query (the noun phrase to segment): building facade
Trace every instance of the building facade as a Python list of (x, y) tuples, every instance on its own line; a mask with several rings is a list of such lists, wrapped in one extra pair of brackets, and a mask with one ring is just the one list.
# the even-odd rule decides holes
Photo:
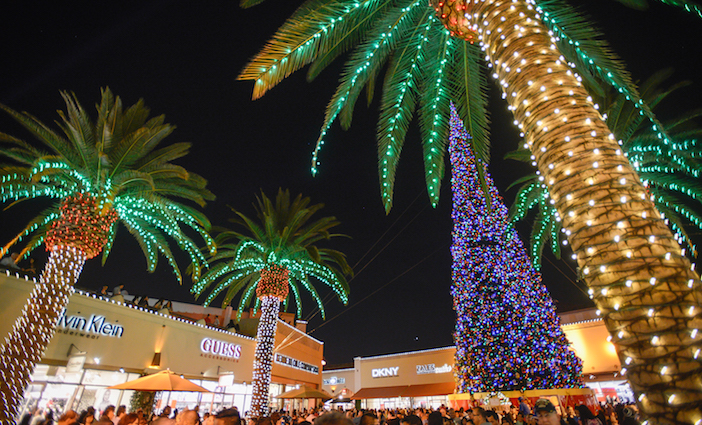
[[(176, 408), (200, 406), (201, 411), (217, 411), (224, 407), (236, 406), (243, 412), (250, 407), (252, 370), (256, 341), (252, 337), (196, 322), (185, 314), (178, 316), (178, 302), (173, 315), (114, 301), (91, 293), (78, 291), (71, 296), (69, 304), (59, 319), (56, 331), (33, 375), (25, 396), (25, 407), (53, 408), (59, 412), (69, 408), (78, 411), (92, 405), (100, 410), (109, 405), (129, 404), (132, 391), (114, 390), (107, 387), (135, 379), (142, 375), (169, 369), (208, 389), (212, 393), (162, 393), (157, 403), (158, 409), (169, 405)], [(301, 385), (320, 388), (322, 379), (323, 343), (283, 320), (278, 321), (275, 356), (272, 368), (272, 396)], [(34, 282), (5, 274), (0, 277), (0, 339), (8, 334), (34, 286)], [(272, 407), (282, 404), (273, 397)]]
[[(436, 407), (450, 404), (448, 395), (453, 394), (455, 386), (453, 370), (455, 354), (455, 346), (441, 348), (369, 357), (354, 357), (354, 368), (324, 370), (323, 375), (323, 388), (337, 399), (360, 400), (362, 408)], [(603, 322), (597, 315), (595, 309), (589, 309), (560, 314), (561, 326), (573, 349), (583, 361), (583, 380), (601, 402), (608, 396), (615, 396), (632, 399), (633, 395), (621, 374), (621, 365)]]

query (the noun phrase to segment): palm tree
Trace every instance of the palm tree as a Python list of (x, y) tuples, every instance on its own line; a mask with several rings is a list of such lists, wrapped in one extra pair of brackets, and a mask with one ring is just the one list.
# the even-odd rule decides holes
[(51, 205), (31, 220), (17, 236), (0, 250), (2, 254), (14, 245), (29, 237), (19, 256), (25, 256), (43, 243), (50, 255), (40, 279), (1, 349), (0, 380), (0, 423), (13, 423), (31, 373), (51, 338), (59, 315), (67, 305), (85, 261), (102, 253), (103, 264), (109, 255), (119, 223), (123, 224), (142, 247), (150, 273), (156, 269), (159, 253), (167, 260), (180, 282), (181, 273), (167, 241), (171, 239), (190, 256), (196, 277), (207, 260), (185, 230), (191, 230), (204, 240), (210, 251), (214, 253), (214, 242), (207, 233), (210, 225), (205, 216), (196, 210), (171, 199), (179, 198), (202, 205), (215, 197), (205, 188), (206, 180), (171, 162), (188, 154), (190, 143), (179, 143), (158, 147), (175, 127), (164, 123), (164, 116), (151, 118), (142, 100), (124, 110), (120, 97), (115, 97), (109, 89), (103, 89), (95, 121), (91, 119), (73, 94), (62, 93), (66, 106), (66, 113), (60, 112), (59, 132), (53, 130), (28, 113), (19, 113), (4, 105), (0, 107), (30, 132), (42, 144), (41, 149), (9, 135), (0, 133), (0, 141), (8, 144), (0, 148), (0, 154), (13, 163), (0, 165), (0, 201), (5, 202), (45, 197), (52, 200)]
[[(313, 171), (328, 128), (338, 116), (343, 126), (349, 125), (354, 104), (364, 87), (370, 87), (387, 64), (378, 139), (381, 188), (387, 209), (397, 161), (411, 116), (418, 103), (425, 158), (425, 174), (432, 201), (437, 198), (447, 137), (449, 100), (455, 99), (469, 132), (475, 137), (483, 112), (475, 113), (484, 97), (472, 95), (485, 85), (475, 62), (482, 56), (500, 87), (549, 190), (583, 275), (615, 344), (644, 416), (666, 423), (694, 422), (702, 418), (702, 392), (698, 390), (701, 372), (697, 335), (702, 322), (699, 278), (660, 215), (582, 82), (595, 75), (631, 98), (640, 113), (653, 122), (662, 140), (673, 141), (640, 97), (627, 73), (586, 21), (559, 0), (489, 0), (470, 2), (463, 0), (431, 0), (429, 9), (424, 1), (342, 0), (310, 0), (300, 7), (241, 74), (240, 79), (255, 80), (254, 97), (258, 97), (294, 71), (309, 63), (311, 79), (335, 58), (356, 44), (337, 91), (331, 100), (313, 159)], [(684, 0), (671, 3), (702, 16), (700, 7)]]
[(253, 388), (251, 417), (256, 418), (267, 415), (272, 362), (278, 315), (282, 302), (287, 309), (291, 291), (296, 304), (296, 313), (299, 318), (302, 312), (301, 289), (307, 290), (313, 297), (324, 319), (325, 315), (323, 303), (309, 278), (313, 277), (330, 287), (345, 306), (348, 301), (349, 287), (344, 275), (353, 275), (344, 254), (335, 250), (317, 247), (318, 242), (342, 235), (329, 233), (330, 229), (340, 224), (334, 217), (326, 217), (312, 221), (314, 214), (322, 208), (323, 204), (310, 205), (310, 198), (299, 195), (291, 202), (289, 191), (279, 190), (274, 203), (262, 193), (255, 206), (258, 222), (235, 210), (236, 218), (231, 221), (243, 227), (247, 234), (229, 230), (224, 231), (217, 236), (218, 253), (209, 260), (211, 267), (193, 287), (191, 291), (199, 296), (209, 287), (213, 285), (203, 304), (208, 306), (221, 292), (226, 290), (222, 306), (228, 305), (237, 294), (241, 294), (238, 310), (238, 318), (246, 306), (253, 303), (256, 309), (260, 307), (261, 315), (257, 331), (253, 376)]
[[(643, 125), (645, 121), (625, 95), (605, 91), (597, 98), (605, 113), (607, 124), (621, 143), (622, 148), (647, 188), (656, 207), (667, 220), (678, 241), (685, 244), (692, 255), (697, 256), (697, 250), (690, 237), (691, 232), (702, 229), (702, 215), (695, 211), (699, 208), (701, 187), (699, 181), (702, 152), (696, 141), (702, 134), (702, 130), (694, 124), (693, 120), (702, 116), (702, 110), (690, 111), (663, 124), (672, 140), (672, 144), (663, 142), (652, 128)], [(536, 209), (531, 235), (531, 253), (534, 266), (540, 268), (543, 249), (549, 244), (556, 259), (561, 257), (560, 236), (563, 230), (560, 217), (550, 200), (548, 188), (539, 174), (532, 174), (514, 182), (512, 186), (519, 185), (518, 193), (510, 210), (510, 219), (514, 223), (524, 219), (531, 209)], [(672, 93), (687, 86), (690, 82), (682, 82), (669, 87), (661, 86), (671, 75), (673, 70), (667, 69), (658, 72), (641, 84), (642, 99), (654, 109)], [(507, 154), (508, 158), (531, 162), (533, 157), (525, 148)]]

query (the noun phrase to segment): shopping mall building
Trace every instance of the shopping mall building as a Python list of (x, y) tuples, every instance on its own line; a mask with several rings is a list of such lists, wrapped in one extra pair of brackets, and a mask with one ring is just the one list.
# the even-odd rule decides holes
[[(71, 297), (65, 313), (60, 316), (57, 330), (35, 370), (24, 401), (26, 407), (55, 407), (61, 411), (68, 407), (78, 411), (90, 406), (102, 409), (109, 405), (129, 405), (132, 391), (114, 390), (107, 387), (135, 379), (142, 375), (166, 369), (176, 372), (211, 391), (207, 393), (164, 392), (157, 403), (161, 409), (167, 405), (179, 408), (200, 405), (201, 411), (217, 411), (224, 407), (235, 406), (244, 411), (249, 409), (251, 398), (251, 385), (255, 340), (250, 335), (255, 335), (257, 319), (245, 319), (240, 322), (240, 332), (232, 332), (195, 322), (209, 314), (220, 323), (226, 323), (237, 314), (230, 309), (206, 308), (196, 305), (173, 303), (173, 315), (124, 304), (86, 292), (76, 291)], [(324, 344), (305, 334), (305, 322), (294, 322), (292, 315), (281, 314), (277, 329), (275, 358), (272, 369), (271, 395), (277, 395), (300, 384), (320, 388)], [(0, 277), (0, 339), (8, 334), (34, 286), (34, 282), (23, 277), (2, 273)], [(280, 402), (273, 397), (273, 407), (280, 406)]]
[[(227, 323), (237, 315), (235, 311), (174, 302), (171, 314), (125, 304), (87, 292), (77, 291), (71, 297), (65, 313), (61, 315), (56, 332), (34, 372), (25, 399), (25, 406), (69, 408), (79, 411), (91, 405), (101, 410), (108, 405), (129, 405), (132, 391), (107, 388), (159, 370), (169, 369), (208, 389), (211, 393), (163, 392), (157, 403), (158, 409), (169, 405), (176, 408), (200, 406), (201, 411), (217, 411), (224, 407), (235, 406), (246, 412), (251, 403), (251, 383), (257, 321), (256, 317), (242, 319), (236, 332), (205, 325), (202, 319), (208, 314), (219, 323)], [(306, 323), (294, 320), (293, 315), (282, 313), (277, 328), (275, 357), (272, 369), (272, 407), (285, 407), (275, 396), (301, 385), (324, 389), (334, 395), (335, 401), (347, 402), (349, 407), (358, 402), (369, 408), (420, 406), (437, 406), (449, 403), (449, 396), (454, 390), (453, 369), (455, 348), (451, 347), (353, 359), (353, 367), (323, 371), (323, 343), (306, 334)], [(584, 361), (585, 382), (601, 397), (616, 395), (630, 397), (626, 382), (618, 375), (621, 367), (602, 321), (590, 310), (561, 314), (562, 326), (575, 351)], [(32, 281), (19, 276), (0, 273), (0, 339), (8, 333), (34, 285)]]
[[(351, 406), (358, 400), (363, 408), (389, 408), (450, 405), (461, 406), (455, 397), (449, 397), (454, 391), (454, 378), (453, 374), (455, 347), (440, 348), (369, 357), (357, 357), (353, 359), (353, 367), (323, 370), (323, 388), (334, 396), (335, 402)], [(608, 333), (603, 322), (593, 309), (560, 314), (561, 325), (573, 349), (583, 361), (584, 384), (594, 391), (591, 399), (583, 396), (581, 391), (556, 390), (534, 393), (533, 397), (550, 397), (555, 405), (566, 404), (593, 403), (595, 399), (605, 401), (607, 397), (618, 397), (633, 400), (633, 395), (625, 379), (620, 376), (621, 366), (613, 345), (609, 342)], [(506, 396), (515, 399), (521, 394), (515, 393)]]

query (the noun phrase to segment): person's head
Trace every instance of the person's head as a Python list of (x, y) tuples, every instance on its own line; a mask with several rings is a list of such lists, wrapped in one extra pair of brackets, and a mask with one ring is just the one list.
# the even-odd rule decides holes
[(430, 425), (443, 425), (442, 413), (439, 411), (433, 411), (435, 412), (431, 412), (428, 416), (427, 424)]
[(240, 425), (240, 416), (239, 411), (234, 408), (230, 408), (222, 411), (218, 413), (215, 417), (214, 421), (214, 425)]
[(538, 425), (560, 425), (560, 418), (556, 411), (555, 406), (547, 399), (543, 398), (536, 401), (534, 405), (534, 413), (536, 417)]
[(109, 418), (111, 420), (114, 418), (115, 414), (115, 406), (113, 405), (108, 405), (103, 412), (103, 416), (105, 416)]
[(118, 418), (122, 418), (125, 414), (126, 416), (126, 406), (124, 405), (120, 405), (117, 409), (115, 414)]
[(586, 405), (580, 405), (575, 408), (578, 410), (579, 416), (581, 419), (595, 419), (594, 415)]
[(500, 423), (498, 416), (495, 412), (490, 410), (491, 411), (486, 411), (485, 414), (487, 421), (492, 425), (499, 425)]
[[(122, 413), (122, 415), (119, 420), (118, 425), (128, 425), (135, 424), (137, 423), (139, 418), (137, 414), (133, 413), (128, 414), (124, 413)], [(122, 407), (121, 405), (120, 408)]]
[(78, 418), (78, 416), (76, 412), (72, 410), (67, 410), (63, 415), (59, 417), (58, 422), (59, 425), (71, 425), (76, 423)]
[(364, 413), (361, 417), (360, 425), (379, 425), (379, 420), (375, 414), (368, 412), (369, 413)]
[(420, 417), (416, 415), (412, 414), (404, 416), (401, 420), (400, 418), (400, 425), (422, 425), (423, 423)]
[(472, 416), (473, 420), (476, 425), (481, 425), (488, 421), (487, 420), (485, 412), (482, 408), (474, 408), (472, 412)]
[(337, 411), (334, 411), (321, 415), (314, 420), (314, 425), (353, 425), (353, 423), (347, 416), (342, 413)]
[(162, 417), (169, 417), (172, 411), (171, 406), (166, 406), (163, 410), (161, 414)]
[(180, 413), (177, 419), (177, 425), (194, 425), (198, 424), (200, 419), (197, 410), (192, 410), (186, 409)]
[(519, 422), (524, 422), (525, 420), (525, 419), (522, 413), (517, 413), (516, 417), (516, 421)]

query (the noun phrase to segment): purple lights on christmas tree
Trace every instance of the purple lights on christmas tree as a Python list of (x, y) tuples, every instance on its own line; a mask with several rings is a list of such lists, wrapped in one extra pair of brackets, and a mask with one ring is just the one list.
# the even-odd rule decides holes
[[(516, 232), (508, 223), (507, 210), (487, 171), (486, 165), (475, 158), (470, 143), (470, 138), (452, 104), (450, 125), (449, 150), (452, 168), (453, 215), (454, 225), (452, 250), (453, 262), (453, 279), (452, 292), (457, 319), (454, 337), (456, 345), (456, 371), (459, 393), (550, 388), (583, 387), (580, 378), (582, 366), (580, 359), (570, 350), (549, 294), (541, 282), (541, 276), (532, 266), (525, 249)], [(488, 188), (491, 201), (489, 207), (483, 187)], [(482, 167), (484, 186), (480, 180), (477, 167)]]

